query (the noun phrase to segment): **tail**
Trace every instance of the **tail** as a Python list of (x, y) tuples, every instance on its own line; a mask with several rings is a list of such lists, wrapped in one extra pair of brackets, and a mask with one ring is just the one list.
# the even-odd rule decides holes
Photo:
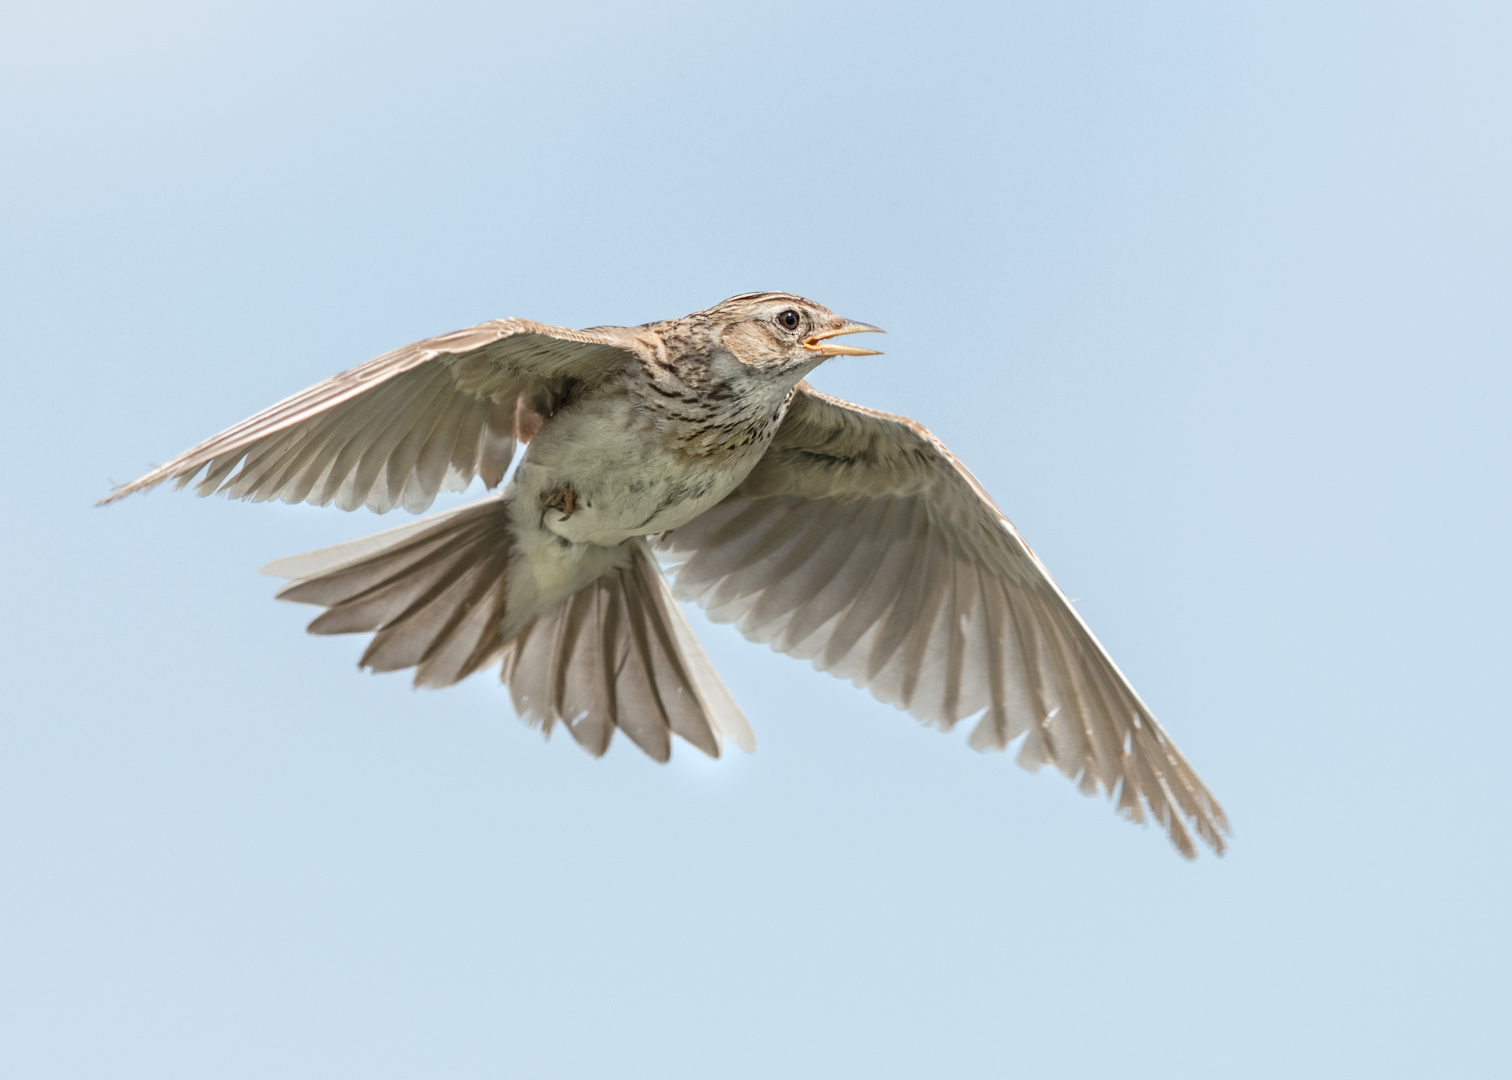
[(656, 761), (668, 760), (674, 733), (716, 758), (726, 737), (749, 753), (756, 747), (749, 726), (695, 638), (646, 542), (630, 540), (599, 576), (539, 614), (508, 610), (510, 575), (528, 573), (514, 539), (507, 500), (493, 497), (353, 542), (281, 560), (263, 568), (263, 574), (294, 579), (278, 591), (277, 598), (327, 607), (308, 627), (315, 634), (375, 633), (359, 664), (378, 672), (414, 667), (416, 686), (445, 687), (498, 660), (519, 716), (549, 732), (560, 721), (589, 753), (604, 754), (617, 727)]

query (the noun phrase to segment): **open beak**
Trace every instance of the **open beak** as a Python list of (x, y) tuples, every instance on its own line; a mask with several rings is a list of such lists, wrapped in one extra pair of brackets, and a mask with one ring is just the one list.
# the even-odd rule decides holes
[(826, 330), (808, 336), (803, 343), (806, 350), (828, 357), (844, 355), (853, 356), (883, 355), (878, 351), (838, 344), (824, 344), (828, 339), (851, 334), (870, 332), (885, 333), (881, 328), (858, 322), (848, 321), (837, 329)]

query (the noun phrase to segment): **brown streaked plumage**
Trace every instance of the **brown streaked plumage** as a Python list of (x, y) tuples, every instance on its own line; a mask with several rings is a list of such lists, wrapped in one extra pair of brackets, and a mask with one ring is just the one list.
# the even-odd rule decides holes
[[(559, 722), (591, 753), (603, 754), (617, 728), (659, 762), (669, 758), (674, 733), (715, 757), (726, 739), (753, 751), (750, 728), (696, 641), (676, 599), (692, 599), (748, 636), (867, 687), (874, 695), (943, 730), (976, 715), (971, 746), (1001, 750), (1022, 737), (1018, 760), (1031, 769), (1050, 762), (1088, 793), (1103, 791), (1133, 820), (1152, 815), (1189, 858), (1195, 834), (1221, 854), (1228, 827), (1222, 810), (1005, 516), (966, 469), (921, 424), (818, 394), (802, 378), (831, 355), (871, 355), (836, 339), (872, 330), (791, 293), (750, 293), (678, 320), (576, 331), (508, 318), (423, 341), (377, 358), (272, 406), (112, 493), (105, 503), (169, 480), (237, 498), (423, 511), (441, 490), (460, 490), (477, 477), (497, 489), (520, 443), (529, 444), (508, 486), (474, 503), (346, 544), (279, 561), (264, 571), (290, 580), (278, 597), (325, 607), (311, 633), (373, 633), (361, 664), (378, 672), (414, 667), (417, 685), (446, 686), (497, 662), (520, 715), (548, 732)], [(676, 589), (670, 588), (654, 552), (675, 563)]]

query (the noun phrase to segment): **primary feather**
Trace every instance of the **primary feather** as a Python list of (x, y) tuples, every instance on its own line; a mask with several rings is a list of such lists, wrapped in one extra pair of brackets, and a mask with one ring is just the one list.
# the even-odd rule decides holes
[(844, 403), (802, 384), (765, 458), (721, 505), (661, 538), (658, 548), (676, 562), (676, 595), (700, 603), (715, 621), (734, 623), (746, 636), (867, 688), (874, 696), (944, 730), (979, 713), (970, 741), (977, 750), (1001, 750), (1022, 736), (1018, 759), (1028, 769), (1051, 763), (1088, 792), (1103, 791), (1135, 820), (1150, 812), (1186, 856), (1195, 853), (1186, 825), (1220, 853), (1228, 827), (1224, 813), (1018, 533), (972, 477), (928, 431), (913, 421)]

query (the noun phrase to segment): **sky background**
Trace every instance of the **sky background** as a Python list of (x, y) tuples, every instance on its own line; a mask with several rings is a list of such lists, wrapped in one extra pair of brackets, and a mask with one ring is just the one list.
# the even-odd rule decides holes
[[(0, 325), (8, 351), (0, 444), (12, 467), (1, 531), (5, 704), (0, 722), (0, 1074), (16, 1077), (1049, 1077), (1506, 1076), (1512, 1069), (1512, 836), (1507, 809), (1512, 521), (1512, 8), (1500, 2), (613, 5), (11, 2), (0, 11)], [(889, 331), (884, 358), (832, 361), (813, 380), (828, 393), (919, 418), (968, 464), (1027, 537), (1231, 815), (1231, 854), (1184, 863), (1157, 829), (1132, 826), (1049, 770), (1032, 776), (807, 667), (693, 615), (694, 625), (756, 730), (761, 751), (710, 763), (683, 743), (658, 767), (620, 738), (602, 761), (523, 726), (491, 673), (440, 693), (354, 670), (364, 639), (306, 637), (311, 609), (274, 603), (262, 563), (397, 524), (402, 517), (154, 494), (95, 510), (109, 489), (274, 400), (399, 344), (503, 315), (576, 326), (674, 317), (756, 288), (796, 291)]]

